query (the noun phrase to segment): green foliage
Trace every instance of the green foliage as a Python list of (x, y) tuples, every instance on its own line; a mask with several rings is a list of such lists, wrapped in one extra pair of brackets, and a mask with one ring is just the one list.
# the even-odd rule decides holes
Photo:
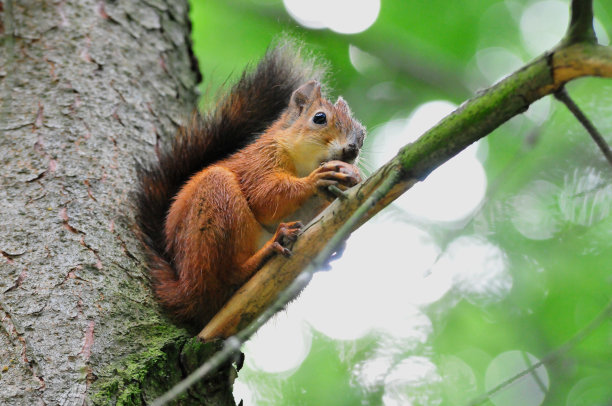
[[(460, 237), (476, 238), (498, 248), (512, 287), (491, 298), (463, 292), (456, 284), (444, 296), (420, 309), (432, 323), (425, 340), (411, 345), (375, 328), (357, 340), (334, 340), (313, 330), (308, 355), (298, 367), (281, 373), (265, 373), (249, 362), (250, 355), (247, 347), (247, 366), (240, 372), (238, 382), (248, 386), (255, 405), (361, 405), (395, 404), (388, 395), (395, 390), (415, 405), (464, 405), (500, 382), (491, 383), (495, 358), (511, 351), (521, 354), (526, 366), (531, 362), (528, 353), (541, 360), (583, 330), (610, 303), (612, 288), (612, 170), (580, 124), (555, 99), (547, 98), (494, 131), (477, 153), (487, 176), (487, 192), (479, 208), (465, 218), (452, 222), (427, 221), (406, 214), (400, 205), (387, 209), (387, 217), (417, 225), (431, 236), (444, 255)], [(286, 12), (280, 1), (192, 1), (193, 43), (205, 79), (201, 86), (205, 100), (214, 100), (214, 90), (263, 54), (271, 40), (284, 31), (303, 39), (309, 47), (331, 63), (332, 87), (346, 98), (357, 116), (371, 129), (364, 157), (384, 148), (384, 136), (376, 137), (377, 130), (391, 119), (405, 119), (421, 104), (438, 98), (460, 104), (480, 88), (493, 84), (495, 69), (505, 69), (503, 57), (510, 55), (524, 64), (536, 55), (529, 48), (529, 40), (521, 34), (521, 11), (537, 1), (383, 1), (377, 22), (364, 33), (349, 35), (301, 28)], [(612, 346), (612, 324), (608, 317), (582, 340), (545, 365), (549, 384), (542, 401), (544, 405), (609, 405), (612, 401)], [(568, 85), (570, 95), (612, 144), (612, 80), (582, 79)], [(436, 369), (425, 381), (413, 381), (394, 387), (394, 372), (408, 361), (430, 361)], [(370, 245), (371, 255), (380, 257), (380, 268), (396, 267), (398, 272), (411, 273), (411, 247), (406, 245), (403, 263), (385, 263), (387, 242), (382, 236)], [(612, 6), (601, 0), (594, 3), (595, 16), (608, 37), (612, 35)], [(383, 353), (390, 363), (365, 384), (358, 377), (364, 366)], [(363, 64), (357, 69), (349, 57), (349, 45), (360, 49)], [(532, 405), (537, 395), (511, 395), (515, 404)], [(363, 300), (378, 300), (375, 292), (363, 291)], [(338, 306), (344, 302), (345, 291), (334, 292)], [(484, 405), (506, 405), (500, 395)], [(489, 284), (501, 283), (499, 279), (490, 279)], [(543, 5), (553, 7), (554, 0)]]

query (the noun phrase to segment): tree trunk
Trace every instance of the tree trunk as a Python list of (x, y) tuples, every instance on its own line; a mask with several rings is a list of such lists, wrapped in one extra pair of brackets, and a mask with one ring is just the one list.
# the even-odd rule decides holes
[[(154, 160), (159, 141), (168, 140), (196, 102), (195, 86), (200, 78), (191, 50), (187, 1), (149, 0), (144, 2), (79, 0), (57, 1), (0, 1), (2, 43), (0, 51), (0, 160), (2, 167), (0, 186), (0, 404), (25, 405), (139, 404), (157, 396), (183, 376), (188, 361), (180, 351), (188, 338), (185, 332), (168, 323), (153, 299), (140, 246), (135, 236), (131, 193), (135, 184), (135, 160)], [(184, 395), (182, 404), (194, 402)]]

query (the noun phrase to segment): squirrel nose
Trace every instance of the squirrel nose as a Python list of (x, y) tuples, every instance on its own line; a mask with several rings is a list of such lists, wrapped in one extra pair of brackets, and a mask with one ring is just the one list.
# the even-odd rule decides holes
[(351, 143), (349, 144), (343, 148), (342, 153), (342, 160), (349, 163), (355, 160), (358, 154), (359, 150), (359, 149), (355, 143)]

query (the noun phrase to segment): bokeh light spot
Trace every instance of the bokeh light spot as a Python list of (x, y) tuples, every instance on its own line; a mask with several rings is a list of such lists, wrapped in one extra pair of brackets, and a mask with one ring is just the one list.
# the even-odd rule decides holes
[(272, 373), (278, 373), (282, 372), (289, 373), (298, 368), (309, 353), (312, 340), (311, 331), (301, 321), (301, 317), (295, 317), (290, 313), (279, 313), (262, 327), (245, 345), (246, 360), (249, 367), (261, 371)]
[[(532, 372), (527, 374), (520, 378), (512, 384), (504, 388), (492, 395), (491, 400), (496, 406), (538, 406), (542, 403), (549, 388), (549, 378), (548, 373), (545, 367), (541, 365)], [(513, 350), (501, 354), (492, 360), (487, 369), (485, 375), (485, 389), (488, 391), (540, 361), (539, 359), (529, 353), (523, 351)]]
[[(417, 184), (407, 193), (399, 198), (395, 203), (410, 214), (422, 219), (433, 221), (456, 221), (464, 218), (477, 208), (484, 197), (487, 185), (487, 178), (481, 163), (476, 156), (479, 142), (467, 148), (449, 161), (438, 168), (423, 182)], [(424, 133), (439, 122), (443, 118), (455, 110), (456, 105), (447, 101), (439, 100), (426, 103), (418, 107), (406, 121), (400, 120), (394, 120), (383, 126), (376, 131), (377, 143), (381, 150), (371, 156), (374, 165), (378, 167), (394, 156), (402, 146), (417, 139)]]
[(245, 405), (254, 405), (255, 403), (253, 395), (253, 391), (251, 389), (248, 384), (240, 380), (236, 380), (233, 385), (233, 394), (236, 405), (237, 404), (242, 401)]
[(499, 247), (483, 239), (469, 236), (464, 236), (456, 239), (448, 246), (444, 254), (432, 269), (432, 274), (449, 275), (455, 288), (465, 299), (475, 304), (482, 305), (496, 302), (504, 298), (512, 288), (513, 282), (512, 278), (508, 272), (506, 256)]
[(531, 104), (528, 109), (524, 114), (527, 118), (535, 124), (540, 125), (544, 123), (550, 116), (552, 108), (551, 103), (551, 98), (543, 98)]
[(384, 406), (428, 405), (435, 406), (442, 403), (441, 392), (441, 378), (438, 373), (436, 367), (428, 358), (420, 356), (412, 356), (405, 359), (394, 367), (389, 373), (386, 378), (383, 399)]
[(609, 41), (609, 37), (605, 28), (601, 23), (598, 18), (594, 18), (594, 28), (597, 38), (599, 44), (604, 45), (609, 45), (610, 39)]
[[(412, 302), (414, 298), (413, 291), (418, 291), (426, 271), (434, 262), (440, 250), (427, 233), (416, 227), (383, 218), (377, 218), (366, 224), (354, 233), (348, 241), (342, 258), (332, 263), (332, 271), (316, 274), (296, 304), (300, 307), (304, 318), (317, 330), (330, 337), (338, 339), (356, 339), (363, 336), (373, 329), (385, 331), (389, 334), (415, 341), (422, 342), (431, 328), (429, 319), (414, 307)], [(372, 255), (372, 251), (384, 250), (385, 255)], [(406, 264), (405, 256), (407, 248), (410, 253), (410, 262)], [(442, 294), (429, 294), (437, 298)], [(430, 286), (431, 291), (437, 288)]]
[(538, 55), (550, 49), (556, 45), (564, 35), (569, 21), (569, 5), (565, 2), (554, 0), (545, 0), (533, 3), (526, 7), (521, 17), (520, 25), (523, 42), (526, 48), (533, 56)]
[(580, 406), (603, 405), (609, 405), (612, 398), (612, 385), (610, 385), (610, 377), (605, 375), (601, 376), (591, 376), (583, 379), (573, 386), (567, 397), (567, 406)]
[(561, 226), (559, 218), (557, 214), (557, 196), (560, 190), (557, 186), (549, 182), (542, 180), (537, 180), (532, 182), (517, 195), (513, 200), (513, 205), (514, 213), (511, 219), (513, 225), (524, 237), (535, 240), (543, 240), (551, 238), (558, 232)]
[(476, 60), (478, 67), (489, 83), (495, 83), (521, 67), (523, 63), (522, 59), (517, 55), (504, 48), (498, 47), (491, 47), (478, 51), (476, 54)]
[(344, 34), (354, 34), (365, 31), (375, 22), (379, 14), (381, 5), (380, 0), (361, 0), (357, 2), (350, 0), (312, 0), (308, 1), (298, 0), (283, 0), (286, 9), (291, 16), (303, 26), (316, 29), (321, 28), (328, 28), (336, 32)]
[(442, 355), (438, 363), (439, 367), (438, 369), (442, 379), (444, 391), (446, 398), (452, 400), (453, 404), (458, 405), (467, 404), (473, 398), (477, 396), (478, 392), (477, 379), (471, 367), (459, 357), (451, 355)]
[(349, 46), (349, 58), (352, 64), (358, 72), (364, 74), (380, 65), (381, 63), (379, 59), (369, 53), (366, 52), (351, 44)]
[(372, 357), (361, 362), (356, 365), (353, 370), (353, 377), (357, 386), (368, 391), (376, 390), (382, 382), (385, 376), (392, 366), (393, 364), (393, 358), (389, 356), (375, 356), (377, 357)]
[(608, 217), (612, 211), (612, 185), (609, 180), (609, 177), (605, 176), (595, 168), (584, 168), (580, 169), (575, 169), (571, 175), (566, 174), (563, 189), (559, 195), (559, 206), (562, 214), (565, 219), (573, 223), (585, 226), (590, 226)]

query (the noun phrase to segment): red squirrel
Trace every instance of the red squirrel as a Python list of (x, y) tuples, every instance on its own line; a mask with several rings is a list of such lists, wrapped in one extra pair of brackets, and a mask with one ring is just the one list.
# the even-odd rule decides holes
[(180, 129), (170, 148), (161, 154), (157, 163), (139, 167), (138, 224), (145, 247), (155, 294), (163, 306), (179, 321), (196, 328), (203, 327), (241, 285), (245, 283), (273, 254), (290, 255), (289, 245), (297, 238), (303, 223), (308, 222), (329, 204), (328, 186), (334, 185), (344, 190), (362, 180), (359, 171), (354, 165), (365, 136), (365, 127), (354, 118), (347, 104), (341, 97), (333, 104), (322, 95), (320, 80), (323, 70), (310, 60), (299, 55), (304, 52), (288, 41), (269, 50), (253, 70), (245, 70), (240, 79), (210, 112), (195, 114), (189, 125)]

